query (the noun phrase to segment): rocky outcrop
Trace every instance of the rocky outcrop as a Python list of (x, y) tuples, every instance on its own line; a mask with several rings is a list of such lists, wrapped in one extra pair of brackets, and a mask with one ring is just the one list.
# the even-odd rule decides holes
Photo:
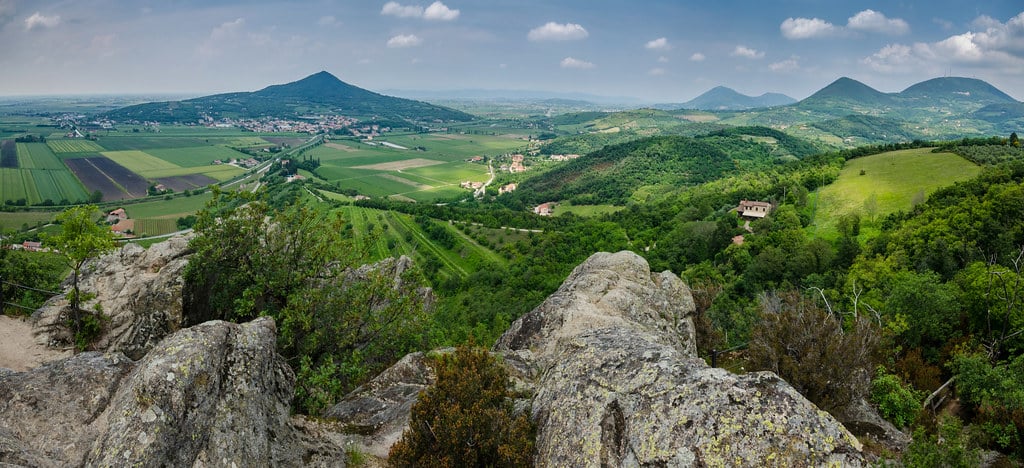
[[(645, 260), (631, 252), (597, 253), (573, 271), (560, 289), (534, 310), (517, 320), (497, 343), (493, 352), (502, 356), (519, 391), (533, 394), (531, 412), (538, 427), (537, 466), (860, 466), (863, 461), (860, 444), (838, 421), (814, 406), (773, 373), (737, 375), (708, 366), (696, 356), (693, 320), (694, 302), (687, 286), (671, 272), (652, 274)], [(383, 422), (405, 422), (417, 392), (430, 382), (427, 368), (414, 359), (403, 362), (404, 369), (392, 368), (389, 379), (378, 379), (353, 393), (327, 414), (350, 426), (363, 424), (369, 437), (381, 441), (397, 439), (400, 428)]]
[(294, 380), (291, 370), (275, 350), (276, 332), (273, 320), (264, 318), (242, 325), (214, 321), (177, 332), (161, 342), (136, 364), (119, 353), (86, 353), (21, 373), (0, 374), (0, 462), (39, 466), (251, 466), (316, 464), (334, 466), (345, 464), (343, 450), (338, 443), (316, 437), (314, 429), (296, 427), (289, 416)]
[[(91, 309), (97, 303), (108, 319), (104, 332), (91, 348), (97, 350), (122, 352), (132, 359), (139, 359), (162, 339), (180, 328), (182, 321), (182, 272), (187, 264), (189, 236), (177, 236), (145, 249), (129, 242), (116, 251), (104, 255), (87, 264), (80, 279), (80, 287), (83, 292), (96, 294), (96, 298), (85, 303), (83, 307)], [(60, 346), (72, 342), (68, 331), (62, 322), (61, 312), (68, 308), (68, 301), (62, 296), (55, 296), (34, 314), (34, 331), (37, 341), (48, 346)], [(66, 281), (65, 290), (71, 287)]]

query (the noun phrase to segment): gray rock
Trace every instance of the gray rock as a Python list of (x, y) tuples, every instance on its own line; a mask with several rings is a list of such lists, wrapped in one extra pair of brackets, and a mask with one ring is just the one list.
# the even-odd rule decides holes
[(563, 340), (558, 349), (560, 360), (542, 376), (533, 404), (533, 416), (538, 426), (536, 466), (853, 466), (861, 463), (860, 444), (841, 424), (809, 402), (775, 374), (762, 372), (738, 376), (721, 369), (708, 367), (702, 360), (684, 355), (672, 347), (646, 340), (631, 330), (607, 328), (591, 330)]
[[(646, 260), (630, 252), (596, 254), (576, 268), (560, 288), (541, 305), (512, 324), (493, 349), (507, 366), (517, 391), (532, 396), (531, 412), (538, 427), (537, 466), (805, 466), (826, 465), (857, 466), (863, 463), (860, 443), (834, 418), (818, 409), (773, 373), (754, 373), (741, 376), (710, 367), (696, 357), (692, 314), (695, 306), (688, 287), (672, 273), (651, 274)], [(409, 411), (419, 391), (431, 382), (431, 374), (420, 357), (408, 357), (377, 380), (357, 390), (327, 414), (350, 426), (359, 424), (378, 445), (374, 454), (383, 455), (407, 424)]]
[(556, 347), (559, 340), (593, 329), (608, 328), (627, 329), (674, 348), (688, 356), (696, 356), (696, 343), (692, 318), (695, 307), (689, 288), (676, 276), (670, 272), (652, 274), (645, 259), (631, 252), (625, 251), (616, 253), (596, 253), (573, 271), (558, 290), (532, 311), (516, 320), (497, 342), (495, 350), (531, 350), (542, 367), (546, 367), (548, 360), (557, 358)]
[[(176, 236), (166, 241), (154, 244), (147, 249), (130, 243), (87, 264), (80, 279), (80, 289), (84, 292), (98, 295), (94, 300), (86, 302), (82, 307), (89, 309), (98, 304), (109, 319), (105, 331), (92, 347), (97, 350), (122, 352), (132, 359), (139, 359), (162, 339), (180, 328), (182, 321), (182, 272), (187, 264), (189, 254), (188, 245), (191, 236)], [(70, 343), (71, 338), (61, 319), (61, 314), (69, 305), (63, 295), (54, 297), (34, 314), (34, 332), (37, 341), (48, 346), (58, 346)], [(65, 291), (70, 290), (70, 280), (63, 285)]]
[(97, 352), (87, 352), (65, 359), (48, 363), (26, 372), (6, 373), (0, 377), (0, 461), (36, 466), (80, 465), (92, 443), (102, 430), (103, 415), (121, 382), (135, 365), (119, 352), (105, 355)]
[(161, 342), (140, 361), (134, 363), (121, 354), (85, 353), (26, 372), (4, 374), (0, 380), (0, 461), (37, 466), (296, 466), (306, 464), (321, 466), (344, 466), (344, 450), (338, 436), (326, 437), (326, 430), (307, 424), (296, 424), (289, 414), (295, 376), (275, 350), (276, 332), (273, 320), (262, 318), (243, 325), (214, 321), (179, 331)]

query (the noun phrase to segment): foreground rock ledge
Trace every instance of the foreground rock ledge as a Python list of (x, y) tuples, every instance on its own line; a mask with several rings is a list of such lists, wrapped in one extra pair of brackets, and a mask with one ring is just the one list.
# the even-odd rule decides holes
[(25, 372), (0, 373), (0, 462), (29, 466), (259, 466), (275, 465), (344, 464), (341, 446), (324, 440), (309, 440), (310, 427), (297, 428), (291, 420), (289, 404), (293, 394), (294, 376), (284, 360), (275, 352), (276, 331), (273, 319), (263, 318), (241, 325), (217, 321), (209, 322), (177, 332), (154, 347), (143, 359), (135, 363), (120, 353), (84, 353)]
[[(493, 352), (503, 358), (518, 388), (532, 394), (532, 415), (538, 426), (536, 466), (859, 466), (864, 464), (860, 443), (833, 417), (815, 407), (775, 374), (762, 372), (739, 376), (708, 366), (696, 356), (693, 322), (694, 303), (688, 287), (671, 272), (652, 274), (646, 261), (632, 252), (597, 253), (575, 269), (559, 289), (542, 304), (516, 321), (497, 343)], [(366, 434), (362, 446), (371, 453), (382, 455), (408, 422), (408, 410), (419, 391), (434, 380), (421, 355), (407, 358), (375, 380), (356, 390), (326, 414)]]

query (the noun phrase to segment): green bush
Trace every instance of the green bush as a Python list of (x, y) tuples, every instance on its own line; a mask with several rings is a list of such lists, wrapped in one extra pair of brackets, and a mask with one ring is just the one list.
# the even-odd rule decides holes
[(879, 367), (876, 378), (872, 381), (870, 393), (870, 400), (877, 405), (882, 417), (899, 427), (906, 427), (915, 420), (921, 408), (921, 395), (904, 384), (898, 376), (887, 373), (884, 367)]
[(906, 467), (911, 468), (953, 467), (958, 468), (965, 468), (978, 466), (980, 462), (980, 451), (976, 448), (972, 448), (969, 436), (963, 429), (961, 422), (956, 417), (949, 417), (941, 420), (938, 430), (938, 434), (928, 434), (922, 427), (918, 427), (913, 434), (913, 441), (907, 448), (903, 455), (902, 461)]
[(394, 466), (439, 467), (488, 466), (500, 467), (531, 466), (534, 452), (534, 427), (526, 413), (516, 415), (513, 410), (506, 371), (484, 348), (458, 347), (453, 354), (440, 357), (436, 362), (437, 382), (420, 395), (419, 401), (412, 407), (409, 427), (391, 450), (389, 460)]

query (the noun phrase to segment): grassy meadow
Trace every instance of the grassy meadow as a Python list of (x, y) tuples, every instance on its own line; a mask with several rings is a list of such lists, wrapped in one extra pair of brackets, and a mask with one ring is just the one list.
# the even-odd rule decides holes
[(939, 188), (977, 176), (981, 171), (980, 167), (952, 153), (932, 153), (930, 147), (884, 153), (848, 160), (835, 183), (822, 188), (817, 197), (809, 202), (812, 206), (816, 204), (812, 229), (818, 236), (833, 237), (838, 235), (836, 228), (838, 218), (844, 214), (858, 213), (867, 229), (876, 221), (890, 213), (909, 210), (915, 202), (923, 201), (927, 195)]

